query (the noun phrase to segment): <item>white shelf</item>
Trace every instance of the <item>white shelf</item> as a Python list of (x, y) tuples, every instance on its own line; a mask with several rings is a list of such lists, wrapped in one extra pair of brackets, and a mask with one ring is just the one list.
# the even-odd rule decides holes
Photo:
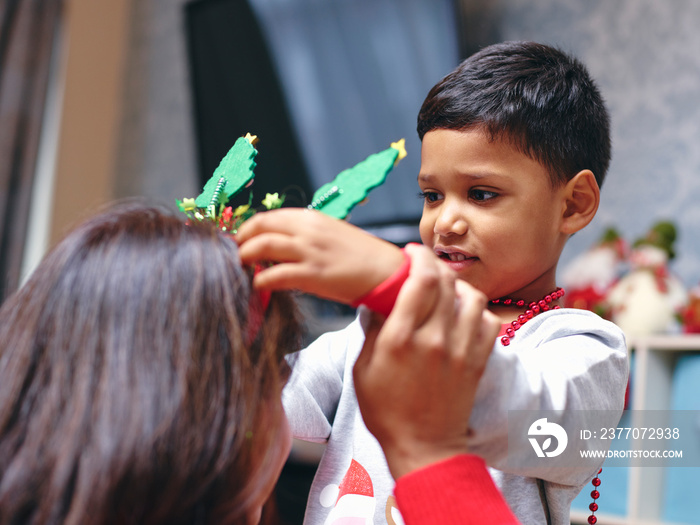
[[(624, 517), (600, 513), (595, 513), (598, 520), (596, 525), (690, 525), (692, 524), (672, 523), (662, 521), (638, 518)], [(571, 511), (571, 525), (588, 525), (587, 519), (590, 514), (579, 511)]]
[[(628, 347), (635, 357), (631, 405), (633, 417), (639, 417), (646, 410), (670, 410), (673, 387), (673, 378), (677, 360), (680, 355), (690, 352), (700, 353), (700, 335), (684, 335), (657, 335), (644, 337), (628, 338)], [(665, 469), (654, 467), (635, 467), (634, 462), (629, 470), (627, 516), (614, 516), (596, 513), (599, 525), (692, 525), (663, 521), (664, 476)], [(572, 511), (572, 524), (587, 524), (588, 513)], [(645, 426), (639, 421), (631, 421), (632, 426)], [(699, 515), (695, 523), (700, 523)]]

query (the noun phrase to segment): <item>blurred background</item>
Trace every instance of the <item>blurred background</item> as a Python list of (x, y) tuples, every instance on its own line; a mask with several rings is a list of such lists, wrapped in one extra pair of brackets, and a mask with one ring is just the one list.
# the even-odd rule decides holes
[(372, 192), (369, 203), (354, 210), (350, 220), (398, 243), (413, 238), (420, 209), (416, 185), (420, 148), (415, 131), (416, 113), (429, 88), (463, 58), (484, 45), (503, 40), (530, 39), (559, 46), (583, 60), (598, 81), (612, 114), (613, 158), (597, 219), (569, 242), (561, 265), (590, 246), (612, 225), (629, 241), (642, 236), (657, 219), (673, 220), (679, 230), (673, 270), (689, 288), (700, 282), (700, 205), (700, 81), (700, 3), (693, 0), (658, 1), (652, 0), (333, 0), (2, 0), (0, 11), (0, 215), (2, 296), (11, 291), (69, 226), (105, 200), (142, 194), (170, 205), (178, 198), (195, 195), (237, 137), (249, 131), (260, 136), (256, 189), (298, 187), (299, 200), (346, 168), (405, 136), (409, 155), (391, 174), (386, 185)]
[(115, 197), (144, 196), (173, 207), (176, 199), (195, 197), (236, 138), (250, 132), (259, 136), (255, 192), (288, 190), (292, 203), (307, 204), (313, 191), (342, 171), (400, 138), (406, 138), (408, 155), (389, 176), (387, 183), (371, 193), (369, 202), (353, 211), (350, 221), (397, 244), (418, 240), (417, 227), (422, 202), (416, 197), (420, 149), (415, 130), (416, 114), (429, 88), (467, 56), (482, 46), (505, 40), (533, 40), (554, 45), (581, 58), (598, 82), (612, 115), (613, 156), (598, 215), (589, 227), (574, 236), (566, 247), (560, 268), (582, 255), (612, 226), (631, 244), (660, 220), (674, 223), (677, 233), (670, 269), (687, 289), (700, 283), (700, 73), (700, 2), (691, 0), (272, 0), (0, 0), (0, 301), (18, 287), (46, 252), (75, 222)]

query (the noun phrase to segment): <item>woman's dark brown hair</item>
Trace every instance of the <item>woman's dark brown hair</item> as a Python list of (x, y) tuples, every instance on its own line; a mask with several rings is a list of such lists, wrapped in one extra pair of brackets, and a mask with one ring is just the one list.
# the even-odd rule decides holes
[(264, 454), (276, 445), (262, 423), (269, 420), (269, 400), (278, 398), (284, 381), (284, 354), (299, 347), (301, 324), (289, 294), (274, 293), (261, 325), (248, 327), (250, 307), (259, 308), (258, 296), (251, 291), (250, 274), (241, 267), (234, 240), (210, 226), (199, 224), (185, 225), (181, 218), (164, 209), (131, 202), (113, 208), (81, 224), (50, 253), (24, 286), (0, 308), (0, 524), (242, 523), (258, 488), (269, 481)]

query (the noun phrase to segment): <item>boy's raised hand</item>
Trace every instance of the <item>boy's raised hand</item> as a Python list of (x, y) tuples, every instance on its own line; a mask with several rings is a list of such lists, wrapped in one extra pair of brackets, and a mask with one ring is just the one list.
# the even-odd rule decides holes
[(254, 285), (260, 289), (296, 289), (328, 299), (348, 304), (362, 297), (394, 273), (404, 261), (404, 256), (396, 246), (372, 235), (344, 221), (327, 216), (319, 212), (305, 209), (284, 208), (257, 214), (243, 224), (236, 235), (241, 259), (244, 264), (260, 262), (275, 262), (272, 266), (265, 268), (254, 277)]
[(375, 315), (366, 334), (366, 342), (354, 368), (354, 379), (358, 402), (366, 425), (382, 445), (392, 475), (396, 478), (430, 464), (468, 451), (467, 445), (468, 423), (478, 382), (485, 367), (501, 323), (487, 308), (487, 297), (461, 280), (428, 249), (422, 246), (407, 246), (406, 251), (412, 260), (411, 271), (399, 294), (392, 312), (385, 321)]

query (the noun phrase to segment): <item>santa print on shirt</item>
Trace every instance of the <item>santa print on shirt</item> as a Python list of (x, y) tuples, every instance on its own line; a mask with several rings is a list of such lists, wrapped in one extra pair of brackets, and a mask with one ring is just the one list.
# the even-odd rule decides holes
[[(372, 525), (376, 504), (372, 481), (366, 469), (353, 458), (349, 467), (339, 485), (327, 485), (320, 494), (320, 503), (325, 507), (333, 507), (324, 523), (328, 525)], [(388, 525), (404, 525), (398, 510), (394, 496), (389, 496), (386, 507), (386, 516)]]

